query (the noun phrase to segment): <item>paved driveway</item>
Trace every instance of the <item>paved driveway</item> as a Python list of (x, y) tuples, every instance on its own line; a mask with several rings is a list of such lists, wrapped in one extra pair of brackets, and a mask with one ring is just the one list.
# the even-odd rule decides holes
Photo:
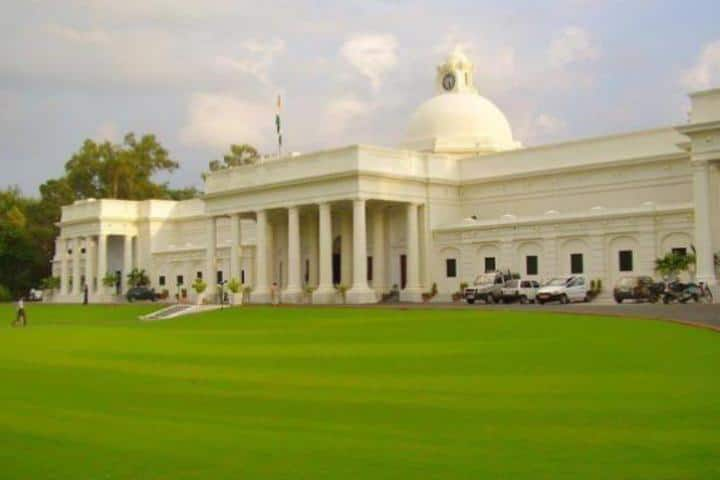
[(565, 305), (554, 304), (538, 305), (481, 305), (475, 308), (504, 309), (539, 311), (545, 310), (550, 311), (628, 317), (667, 320), (712, 328), (720, 331), (720, 304), (654, 304), (644, 303), (602, 304), (584, 303)]

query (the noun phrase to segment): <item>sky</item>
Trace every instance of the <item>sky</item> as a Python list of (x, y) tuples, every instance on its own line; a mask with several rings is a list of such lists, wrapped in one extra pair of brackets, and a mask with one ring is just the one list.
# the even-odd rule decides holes
[(475, 82), (480, 94), (492, 100), (507, 115), (517, 141), (533, 145), (686, 123), (690, 91), (720, 87), (720, 4), (715, 0), (555, 0), (551, 1), (461, 0), (410, 1), (398, 0), (267, 0), (263, 2), (239, 0), (0, 0), (0, 187), (17, 185), (27, 194), (36, 196), (39, 183), (62, 174), (64, 165), (86, 138), (119, 142), (126, 132), (154, 133), (182, 167), (168, 178), (173, 186), (201, 186), (201, 174), (211, 159), (220, 158), (231, 143), (251, 143), (267, 154), (276, 151), (274, 117), (277, 94), (283, 95), (282, 113), (285, 150), (303, 152), (360, 143), (393, 146), (401, 144), (409, 118), (416, 107), (434, 94), (435, 69), (454, 48), (461, 48), (475, 64)]

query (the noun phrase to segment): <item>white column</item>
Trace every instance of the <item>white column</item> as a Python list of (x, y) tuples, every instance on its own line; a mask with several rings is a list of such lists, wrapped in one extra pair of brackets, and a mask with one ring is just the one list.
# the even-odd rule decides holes
[(352, 288), (347, 292), (347, 302), (352, 304), (369, 303), (375, 303), (377, 299), (374, 291), (369, 288), (367, 282), (367, 239), (366, 216), (366, 201), (363, 199), (357, 199), (353, 201), (353, 279)]
[(87, 285), (89, 294), (93, 293), (94, 263), (94, 256), (95, 250), (94, 239), (91, 237), (86, 237), (85, 248), (85, 284)]
[(335, 296), (335, 291), (332, 282), (332, 230), (331, 207), (330, 203), (320, 203), (319, 208), (318, 228), (319, 250), (318, 254), (319, 260), (319, 284), (317, 289), (313, 294), (313, 303), (318, 303), (322, 304), (333, 303)]
[(432, 283), (430, 276), (430, 258), (429, 260), (430, 246), (429, 219), (428, 205), (423, 205), (418, 208), (419, 214), (419, 255), (420, 259), (419, 263), (420, 281), (421, 287), (429, 291)]
[(418, 205), (410, 203), (406, 207), (406, 240), (407, 278), (406, 288), (401, 293), (401, 301), (418, 302), (422, 300), (422, 293), (419, 281), (419, 256), (418, 252), (419, 248), (418, 229)]
[(228, 276), (228, 280), (233, 278), (240, 282), (242, 281), (241, 276), (241, 257), (242, 253), (241, 238), (241, 218), (239, 214), (235, 214), (230, 217), (231, 227), (231, 246), (230, 271)]
[(205, 299), (213, 304), (216, 301), (215, 296), (217, 280), (217, 270), (216, 261), (217, 257), (216, 253), (217, 243), (217, 221), (216, 217), (209, 217), (207, 223), (206, 228), (207, 232), (206, 255), (205, 270), (203, 275), (205, 283), (207, 284), (207, 289), (205, 293)]
[(340, 283), (348, 288), (352, 281), (352, 220), (348, 215), (343, 212), (340, 219), (341, 251), (341, 279)]
[(386, 274), (385, 235), (385, 226), (384, 211), (382, 207), (377, 207), (372, 214), (373, 234), (373, 247), (372, 252), (373, 275), (372, 286), (378, 295), (382, 295), (387, 288), (386, 281)]
[(696, 271), (697, 281), (703, 281), (713, 286), (717, 283), (714, 268), (714, 260), (712, 248), (712, 238), (710, 212), (710, 166), (708, 162), (702, 161), (696, 161), (692, 163), (693, 173), (694, 215), (694, 227), (696, 255)]
[(299, 303), (302, 299), (301, 278), (300, 237), (299, 210), (296, 206), (288, 207), (288, 267), (288, 282), (282, 296), (282, 301), (289, 303)]
[(129, 284), (128, 275), (131, 271), (133, 267), (132, 266), (133, 261), (132, 242), (133, 237), (129, 235), (125, 235), (123, 238), (123, 266), (121, 282), (122, 288), (121, 293), (126, 293), (129, 288)]
[(60, 295), (66, 295), (69, 293), (68, 260), (68, 242), (66, 238), (61, 238), (59, 243), (60, 273)]
[(76, 237), (72, 239), (72, 259), (73, 263), (72, 282), (72, 289), (71, 294), (75, 296), (80, 294), (81, 290), (80, 281), (81, 277), (80, 266), (80, 256), (81, 254), (80, 239)]
[(98, 292), (104, 292), (106, 288), (103, 284), (103, 280), (107, 274), (107, 235), (102, 234), (98, 235), (97, 256), (97, 270)]
[(255, 284), (251, 296), (252, 303), (265, 303), (269, 302), (270, 298), (268, 279), (268, 251), (267, 236), (268, 230), (267, 211), (261, 210), (256, 212), (256, 242), (255, 261), (256, 265), (255, 270)]

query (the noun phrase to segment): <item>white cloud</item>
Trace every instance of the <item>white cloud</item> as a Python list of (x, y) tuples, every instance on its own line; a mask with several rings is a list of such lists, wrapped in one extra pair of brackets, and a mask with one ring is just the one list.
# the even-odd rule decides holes
[(706, 45), (703, 49), (696, 64), (692, 68), (685, 72), (682, 78), (682, 84), (687, 88), (697, 90), (708, 89), (720, 84), (720, 39)]
[(599, 47), (593, 44), (593, 41), (589, 33), (584, 29), (574, 26), (570, 26), (563, 29), (551, 42), (548, 52), (548, 58), (551, 65), (555, 67), (563, 67), (570, 64), (585, 61), (593, 60), (599, 57), (600, 53)]
[(555, 135), (563, 132), (566, 130), (567, 126), (566, 122), (561, 119), (546, 113), (540, 113), (535, 119), (534, 123), (536, 135)]
[(377, 90), (380, 86), (382, 77), (385, 73), (396, 65), (398, 60), (397, 55), (398, 42), (394, 36), (389, 34), (364, 34), (352, 36), (341, 46), (341, 55), (361, 74), (369, 79), (373, 88)]
[[(221, 151), (232, 143), (248, 143), (257, 146), (265, 145), (274, 132), (274, 115), (272, 108), (240, 99), (231, 94), (197, 93), (192, 96), (189, 104), (187, 121), (180, 134), (181, 140), (188, 145), (202, 147), (207, 147)], [(267, 103), (272, 106), (272, 101)]]
[(48, 32), (59, 39), (64, 41), (77, 43), (81, 44), (96, 45), (106, 44), (109, 40), (109, 36), (108, 33), (102, 30), (82, 30), (70, 27), (53, 24), (47, 27)]
[(268, 72), (276, 56), (284, 52), (285, 48), (285, 44), (280, 38), (275, 38), (265, 42), (255, 39), (250, 39), (239, 44), (243, 51), (243, 56), (239, 58), (234, 58), (227, 56), (217, 56), (214, 63), (219, 67), (254, 76), (263, 83), (268, 83)]
[(346, 130), (353, 121), (358, 118), (370, 114), (374, 108), (371, 104), (350, 96), (348, 97), (343, 97), (331, 100), (328, 104), (325, 110), (324, 125), (324, 130), (330, 134), (339, 134)]
[(113, 142), (118, 142), (120, 138), (117, 125), (112, 122), (105, 122), (98, 126), (93, 136), (93, 140), (100, 142), (108, 141)]

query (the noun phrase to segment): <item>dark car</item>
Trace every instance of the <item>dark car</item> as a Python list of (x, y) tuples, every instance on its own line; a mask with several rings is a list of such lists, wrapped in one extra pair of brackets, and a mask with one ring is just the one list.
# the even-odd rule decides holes
[(154, 290), (146, 287), (134, 287), (129, 289), (126, 295), (128, 302), (132, 302), (138, 300), (146, 300), (155, 301), (157, 297)]
[(617, 282), (614, 288), (613, 293), (614, 298), (617, 303), (622, 303), (625, 299), (640, 300), (645, 300), (654, 303), (659, 300), (664, 290), (664, 284), (660, 282), (655, 282), (650, 276), (626, 276), (620, 278)]

